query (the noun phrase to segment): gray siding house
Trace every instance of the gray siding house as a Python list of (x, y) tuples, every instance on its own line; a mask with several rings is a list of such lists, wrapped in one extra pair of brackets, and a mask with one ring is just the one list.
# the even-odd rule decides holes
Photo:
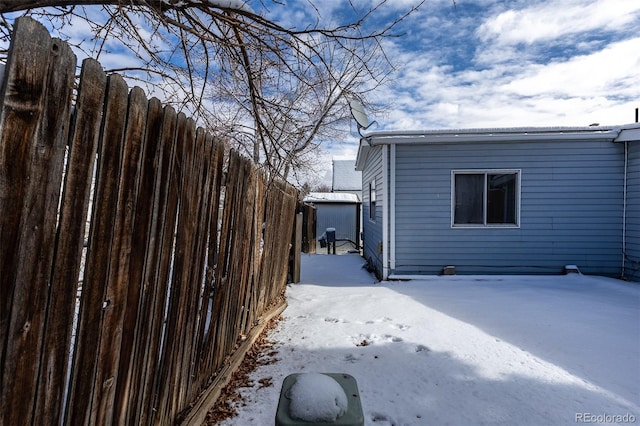
[(627, 278), (634, 281), (640, 281), (640, 141), (640, 127), (633, 130), (624, 131), (617, 141), (625, 144), (625, 148), (626, 168), (627, 172), (626, 177), (625, 221), (623, 228), (625, 233), (624, 246), (623, 248), (625, 269), (624, 273)]
[(439, 274), (446, 268), (460, 274), (514, 274), (561, 273), (567, 265), (576, 265), (581, 272), (640, 280), (640, 124), (606, 127), (483, 129), (431, 131), (384, 131), (368, 133), (360, 140), (356, 168), (362, 171), (363, 255), (382, 279)]

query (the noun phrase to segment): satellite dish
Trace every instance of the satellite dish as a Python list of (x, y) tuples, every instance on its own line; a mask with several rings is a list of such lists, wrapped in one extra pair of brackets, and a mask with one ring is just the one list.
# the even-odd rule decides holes
[(370, 126), (369, 120), (364, 110), (364, 108), (357, 100), (353, 100), (349, 102), (352, 115), (356, 121), (358, 125), (359, 130), (363, 128), (365, 129)]

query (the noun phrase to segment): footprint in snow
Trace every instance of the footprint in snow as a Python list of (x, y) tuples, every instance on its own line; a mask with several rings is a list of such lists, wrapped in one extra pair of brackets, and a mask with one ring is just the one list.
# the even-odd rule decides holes
[(394, 342), (401, 342), (404, 340), (400, 337), (389, 335), (385, 335), (383, 336), (387, 341)]
[(420, 344), (420, 345), (417, 346), (415, 350), (417, 352), (423, 352), (427, 353), (431, 351), (432, 350), (428, 347)]
[(371, 414), (371, 421), (374, 423), (387, 426), (395, 426), (396, 424), (392, 419), (384, 414), (374, 412), (374, 413)]
[(409, 325), (401, 324), (396, 324), (391, 327), (398, 329), (398, 330), (403, 331), (409, 329), (410, 327)]
[(349, 362), (354, 363), (358, 361), (358, 358), (352, 354), (349, 354), (344, 357), (345, 362), (346, 361)]
[(394, 320), (388, 317), (382, 317), (384, 318), (373, 320), (368, 320), (364, 323), (367, 324), (371, 324), (387, 322), (391, 322)]

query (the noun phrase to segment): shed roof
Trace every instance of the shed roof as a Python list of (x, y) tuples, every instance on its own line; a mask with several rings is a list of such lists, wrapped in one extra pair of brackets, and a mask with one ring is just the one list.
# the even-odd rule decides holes
[(359, 201), (357, 195), (350, 193), (342, 193), (314, 192), (310, 192), (304, 199), (305, 202), (318, 203), (358, 203)]

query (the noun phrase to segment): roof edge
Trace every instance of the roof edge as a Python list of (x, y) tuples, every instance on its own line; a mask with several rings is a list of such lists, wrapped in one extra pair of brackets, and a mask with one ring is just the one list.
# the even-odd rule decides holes
[(368, 154), (370, 148), (370, 144), (366, 140), (366, 138), (360, 139), (355, 164), (355, 171), (363, 171), (365, 166)]
[(566, 140), (592, 140), (596, 139), (605, 140), (615, 140), (622, 130), (635, 128), (635, 125), (615, 126), (562, 127), (531, 127), (509, 128), (463, 129), (428, 130), (418, 131), (382, 131), (369, 133), (363, 138), (371, 145), (414, 143), (457, 143), (491, 141), (524, 141), (561, 139)]

